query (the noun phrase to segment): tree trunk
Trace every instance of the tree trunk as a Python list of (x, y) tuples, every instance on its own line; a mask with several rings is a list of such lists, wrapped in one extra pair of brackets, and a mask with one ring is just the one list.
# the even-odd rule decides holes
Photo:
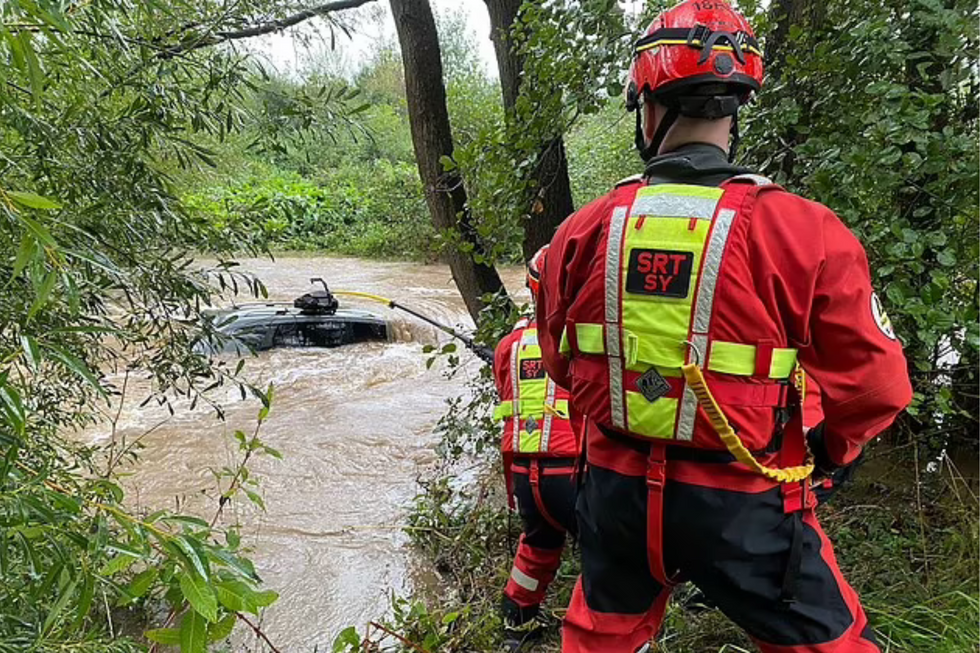
[[(442, 157), (453, 157), (453, 143), (447, 107), (440, 48), (435, 23), (428, 0), (390, 0), (391, 7), (401, 48), (405, 77), (407, 104), (415, 155), (428, 206), (434, 225), (440, 230), (457, 233), (465, 246), (471, 247), (474, 254), (482, 253), (483, 248), (470, 222), (465, 188), (457, 171), (445, 172), (441, 162)], [(451, 247), (446, 253), (454, 280), (475, 322), (482, 307), (481, 296), (486, 293), (496, 293), (504, 287), (494, 267), (475, 263), (473, 258), (456, 247)]]
[[(542, 153), (535, 175), (539, 191), (528, 206), (530, 217), (525, 221), (523, 249), (525, 259), (529, 260), (540, 247), (549, 242), (558, 226), (574, 209), (565, 150), (561, 133), (557, 135), (550, 141), (542, 144)], [(520, 89), (523, 61), (519, 54), (513, 49), (510, 34), (523, 0), (485, 0), (489, 13), (491, 25), (491, 38), (494, 44), (500, 80), (506, 119), (510, 126), (515, 119), (514, 112)]]

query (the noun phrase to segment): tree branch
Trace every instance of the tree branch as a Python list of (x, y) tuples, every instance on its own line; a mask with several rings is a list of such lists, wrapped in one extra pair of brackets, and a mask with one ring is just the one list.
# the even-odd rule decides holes
[(184, 53), (229, 41), (255, 37), (280, 31), (292, 27), (313, 17), (326, 15), (338, 11), (356, 8), (375, 0), (337, 0), (310, 8), (284, 18), (252, 26), (248, 28), (234, 31), (218, 31), (203, 35), (199, 38), (184, 41), (164, 48), (158, 56), (164, 59), (169, 59)]

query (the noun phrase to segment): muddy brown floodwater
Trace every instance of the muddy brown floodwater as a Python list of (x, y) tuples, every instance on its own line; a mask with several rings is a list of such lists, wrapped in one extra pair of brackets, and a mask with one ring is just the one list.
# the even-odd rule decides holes
[[(262, 628), (283, 653), (329, 651), (336, 633), (349, 624), (360, 628), (386, 611), (389, 593), (410, 590), (414, 566), (401, 525), (417, 489), (416, 477), (435, 461), (433, 428), (445, 409), (445, 400), (462, 392), (465, 380), (478, 372), (480, 361), (468, 355), (462, 373), (449, 381), (438, 364), (427, 370), (421, 346), (443, 341), (440, 333), (377, 304), (341, 298), (342, 306), (358, 306), (385, 314), (396, 331), (395, 342), (362, 344), (330, 349), (278, 349), (249, 357), (244, 373), (254, 384), (275, 384), (275, 402), (260, 438), (283, 453), (282, 462), (263, 457), (251, 464), (267, 509), (265, 513), (246, 502), (234, 502), (226, 518), (243, 524), (243, 542), (254, 548), (252, 556), (267, 586), (282, 596), (264, 615)], [(237, 428), (251, 434), (259, 406), (257, 400), (241, 401), (236, 387), (220, 398), (227, 409), (225, 422), (205, 407), (177, 403), (174, 417), (158, 406), (138, 407), (149, 389), (143, 381), (131, 377), (116, 428), (107, 423), (85, 433), (87, 440), (105, 444), (113, 437), (131, 442), (143, 433), (141, 459), (126, 482), (132, 502), (148, 509), (176, 506), (208, 518), (216, 508), (212, 471), (235, 463), (237, 446), (231, 436)], [(283, 257), (242, 261), (242, 268), (261, 277), (274, 301), (289, 301), (310, 289), (310, 277), (324, 277), (333, 289), (357, 290), (400, 299), (409, 306), (446, 323), (471, 328), (472, 324), (446, 267), (333, 258)], [(522, 270), (514, 268), (502, 272), (510, 290), (522, 288)], [(263, 650), (242, 633), (234, 645), (236, 651)]]

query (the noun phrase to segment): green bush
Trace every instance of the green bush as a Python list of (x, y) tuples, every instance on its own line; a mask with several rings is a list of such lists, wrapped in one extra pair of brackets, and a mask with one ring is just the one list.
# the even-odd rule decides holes
[(219, 186), (185, 196), (185, 202), (210, 235), (209, 247), (222, 247), (227, 238), (248, 233), (254, 247), (263, 249), (320, 251), (347, 255), (412, 259), (430, 259), (434, 251), (433, 234), (415, 165), (382, 159), (370, 164), (350, 164), (323, 172), (315, 182), (294, 173), (282, 173), (262, 179), (253, 178), (238, 184)]

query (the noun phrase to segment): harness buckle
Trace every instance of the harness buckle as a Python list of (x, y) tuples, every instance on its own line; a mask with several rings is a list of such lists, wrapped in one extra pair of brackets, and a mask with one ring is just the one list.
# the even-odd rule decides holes
[(529, 463), (529, 481), (532, 486), (536, 486), (539, 485), (540, 476), (539, 465), (539, 461), (536, 459), (531, 459)]
[(650, 490), (659, 491), (664, 487), (666, 479), (666, 449), (665, 445), (655, 443), (651, 443), (650, 454), (648, 460), (646, 479), (647, 486)]

